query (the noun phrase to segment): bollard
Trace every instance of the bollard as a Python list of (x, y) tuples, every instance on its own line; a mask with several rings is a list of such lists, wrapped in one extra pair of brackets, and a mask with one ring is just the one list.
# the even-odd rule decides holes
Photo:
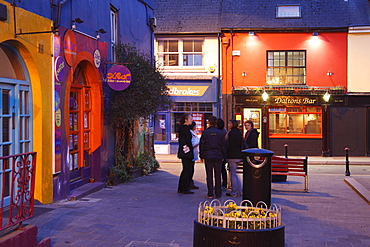
[(285, 151), (285, 158), (288, 158), (288, 144), (286, 144), (284, 145)]
[(346, 151), (346, 167), (345, 176), (350, 176), (349, 165), (348, 153), (349, 149), (347, 146), (344, 150)]

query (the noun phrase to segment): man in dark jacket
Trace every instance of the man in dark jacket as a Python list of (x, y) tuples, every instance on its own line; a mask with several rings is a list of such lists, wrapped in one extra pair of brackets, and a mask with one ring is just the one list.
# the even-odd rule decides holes
[[(211, 116), (208, 118), (209, 126), (203, 133), (200, 140), (200, 158), (205, 160), (206, 177), (208, 193), (206, 197), (211, 199), (215, 197), (220, 198), (222, 193), (221, 188), (221, 172), (222, 160), (224, 159), (225, 141), (225, 134), (220, 130), (216, 126), (217, 122), (217, 118), (215, 116)], [(213, 173), (214, 171), (215, 183), (215, 193), (213, 193)]]

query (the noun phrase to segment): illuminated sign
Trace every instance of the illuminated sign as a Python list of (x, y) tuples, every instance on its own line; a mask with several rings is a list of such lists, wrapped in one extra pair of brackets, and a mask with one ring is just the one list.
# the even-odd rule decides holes
[(316, 97), (276, 97), (272, 100), (274, 100), (274, 104), (293, 105), (314, 105), (318, 103)]
[(169, 90), (169, 95), (172, 96), (203, 96), (205, 92), (208, 88), (208, 86), (168, 86)]
[(131, 79), (131, 72), (125, 66), (121, 65), (116, 65), (109, 69), (109, 70), (106, 76), (106, 80), (108, 84), (112, 89), (117, 91), (121, 91), (125, 89), (130, 85)]

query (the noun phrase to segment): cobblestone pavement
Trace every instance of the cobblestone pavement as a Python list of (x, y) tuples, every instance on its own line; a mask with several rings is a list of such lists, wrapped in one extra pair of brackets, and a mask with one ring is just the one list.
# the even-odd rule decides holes
[[(38, 226), (39, 231), (38, 238), (51, 237), (52, 246), (91, 246), (170, 247), (191, 247), (193, 243), (193, 222), (197, 215), (197, 209), (200, 202), (205, 201), (206, 190), (204, 164), (197, 163), (194, 177), (199, 188), (193, 195), (177, 194), (178, 177), (181, 170), (181, 164), (161, 161), (161, 169), (152, 175), (137, 178), (132, 182), (104, 188), (77, 201), (63, 201), (51, 204), (35, 206), (35, 216), (24, 223)], [(350, 177), (344, 175), (345, 169), (344, 165), (310, 165), (309, 170), (309, 193), (303, 192), (304, 182), (302, 177), (289, 177), (287, 182), (272, 184), (272, 202), (281, 206), (283, 212), (282, 219), (285, 226), (285, 238), (286, 246), (346, 246), (370, 246), (370, 205), (355, 190), (343, 180)], [(351, 177), (357, 181), (363, 180), (365, 184), (370, 180), (370, 166), (366, 165), (351, 166)], [(223, 194), (221, 201), (231, 199)], [(241, 198), (234, 200), (239, 203)]]

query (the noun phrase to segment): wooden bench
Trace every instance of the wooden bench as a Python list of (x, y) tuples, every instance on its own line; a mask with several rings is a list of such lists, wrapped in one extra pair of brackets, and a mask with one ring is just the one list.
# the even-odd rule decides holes
[[(303, 159), (299, 158), (283, 158), (275, 156), (272, 156), (272, 164), (271, 162), (272, 170), (272, 175), (276, 175), (297, 176), (303, 176), (305, 179), (305, 187), (304, 191), (308, 193), (308, 159), (307, 157)], [(240, 162), (237, 166), (237, 173), (243, 173), (243, 162)]]
[(272, 175), (276, 175), (297, 176), (303, 176), (305, 179), (305, 187), (304, 191), (308, 193), (308, 159), (307, 157), (303, 159), (299, 158), (283, 158), (275, 156), (272, 156)]

